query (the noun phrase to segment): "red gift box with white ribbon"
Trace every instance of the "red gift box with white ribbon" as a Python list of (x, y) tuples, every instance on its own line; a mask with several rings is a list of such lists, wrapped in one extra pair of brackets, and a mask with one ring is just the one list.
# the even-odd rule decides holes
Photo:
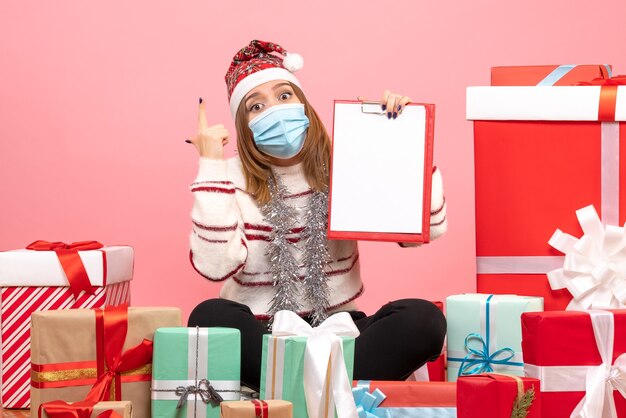
[(577, 417), (585, 409), (587, 417), (609, 417), (614, 418), (626, 416), (626, 333), (626, 310), (591, 310), (587, 311), (566, 311), (532, 312), (522, 314), (522, 347), (524, 354), (524, 371), (526, 376), (540, 379), (542, 416), (553, 418)]
[(551, 247), (548, 242), (557, 227), (575, 236), (583, 235), (576, 216), (576, 210), (591, 205), (598, 209), (603, 223), (622, 226), (626, 218), (626, 193), (619, 191), (626, 182), (626, 77), (618, 76), (608, 79), (586, 80), (586, 85), (566, 86), (502, 86), (468, 87), (467, 92), (467, 119), (474, 121), (476, 211), (477, 290), (482, 293), (527, 295), (544, 297), (546, 311), (564, 309), (572, 298), (568, 290), (551, 290), (546, 273), (564, 266), (563, 254)]

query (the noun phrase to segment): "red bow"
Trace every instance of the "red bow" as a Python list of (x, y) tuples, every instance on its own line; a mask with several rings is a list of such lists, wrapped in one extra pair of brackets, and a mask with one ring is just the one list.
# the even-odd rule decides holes
[(145, 339), (138, 345), (123, 352), (123, 346), (126, 338), (128, 325), (128, 306), (124, 304), (116, 307), (107, 306), (104, 310), (95, 309), (96, 319), (97, 369), (97, 379), (84, 401), (96, 403), (111, 398), (118, 401), (122, 399), (121, 388), (121, 374), (140, 367), (151, 362), (153, 349), (152, 341)]
[[(39, 418), (42, 418), (42, 411), (45, 411), (49, 418), (91, 418), (93, 410), (94, 404), (87, 402), (77, 402), (70, 404), (61, 400), (53, 401), (40, 405), (38, 412)], [(111, 409), (98, 414), (96, 418), (122, 418), (118, 413)]]
[(89, 294), (93, 294), (96, 288), (92, 286), (84, 266), (78, 252), (82, 250), (93, 250), (102, 248), (104, 245), (96, 241), (82, 241), (69, 244), (61, 242), (51, 242), (38, 240), (25, 247), (30, 250), (41, 251), (55, 251), (65, 274), (69, 282), (70, 289), (76, 300), (82, 290)]
[(626, 75), (619, 75), (611, 78), (596, 78), (590, 81), (582, 81), (577, 84), (581, 86), (601, 86), (599, 110), (598, 111), (598, 121), (615, 121), (615, 113), (617, 98), (617, 87), (620, 85), (626, 85)]
[(620, 75), (609, 78), (603, 78), (601, 77), (592, 79), (591, 81), (582, 81), (577, 84), (581, 86), (587, 85), (585, 86), (594, 85), (606, 86), (617, 85), (626, 85), (626, 75)]

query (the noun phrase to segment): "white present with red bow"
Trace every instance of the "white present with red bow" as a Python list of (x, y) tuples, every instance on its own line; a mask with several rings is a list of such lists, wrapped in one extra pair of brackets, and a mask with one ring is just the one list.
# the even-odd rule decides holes
[(133, 276), (134, 250), (128, 246), (105, 246), (93, 240), (69, 244), (57, 242), (36, 241), (24, 249), (0, 252), (0, 293), (2, 380), (2, 406), (6, 408), (28, 408), (30, 404), (30, 316), (34, 311), (85, 308), (96, 308), (130, 302), (130, 281)]

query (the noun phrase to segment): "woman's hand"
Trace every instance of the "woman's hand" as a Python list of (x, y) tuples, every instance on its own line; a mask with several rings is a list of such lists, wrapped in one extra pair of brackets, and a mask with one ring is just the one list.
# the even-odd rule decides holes
[[(382, 110), (387, 111), (387, 115), (388, 119), (395, 118), (400, 114), (401, 114), (406, 104), (410, 103), (411, 99), (407, 96), (402, 95), (390, 92), (390, 90), (384, 90), (382, 97)], [(362, 96), (358, 96), (357, 100), (364, 101), (368, 101)]]
[(196, 136), (186, 142), (192, 143), (197, 149), (201, 157), (218, 160), (222, 160), (224, 155), (223, 148), (229, 141), (229, 135), (228, 131), (223, 124), (208, 126), (206, 117), (204, 104), (200, 98), (198, 118), (198, 131)]

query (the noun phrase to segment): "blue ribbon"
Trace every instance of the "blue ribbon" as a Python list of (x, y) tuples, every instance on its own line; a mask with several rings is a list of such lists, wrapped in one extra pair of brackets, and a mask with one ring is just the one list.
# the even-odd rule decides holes
[(394, 407), (390, 408), (377, 408), (375, 412), (379, 418), (384, 418), (457, 418), (457, 408), (451, 407)]
[[(514, 357), (515, 353), (511, 348), (507, 347), (498, 350), (490, 355), (488, 345), (480, 334), (470, 333), (465, 339), (465, 347), (469, 354), (464, 357), (459, 369), (458, 376), (465, 375), (471, 375), (494, 371), (492, 365), (506, 365), (523, 366), (523, 363), (509, 361)], [(478, 340), (481, 344), (481, 348), (477, 349), (470, 347), (469, 342), (473, 339)]]
[(536, 85), (539, 86), (552, 86), (573, 69), (577, 65), (560, 65)]
[[(558, 82), (562, 78), (573, 69), (577, 66), (575, 65), (560, 65), (536, 85), (539, 86), (552, 86)], [(604, 66), (607, 71), (608, 77), (610, 78), (612, 77), (612, 73), (609, 65), (605, 64)]]
[[(509, 347), (502, 348), (490, 354), (488, 341), (490, 341), (490, 302), (494, 295), (492, 293), (486, 300), (485, 326), (486, 332), (485, 338), (476, 333), (471, 333), (466, 336), (464, 343), (465, 348), (468, 353), (461, 361), (458, 373), (458, 376), (465, 375), (471, 375), (494, 371), (492, 365), (500, 365), (523, 366), (523, 363), (510, 361), (515, 355), (514, 350)], [(481, 343), (478, 349), (470, 347), (470, 340), (475, 339)]]
[(377, 408), (387, 396), (377, 388), (373, 393), (368, 392), (366, 388), (362, 386), (357, 386), (352, 389), (354, 399), (357, 407), (357, 411), (359, 418), (384, 418), (383, 416), (376, 414), (375, 408)]

